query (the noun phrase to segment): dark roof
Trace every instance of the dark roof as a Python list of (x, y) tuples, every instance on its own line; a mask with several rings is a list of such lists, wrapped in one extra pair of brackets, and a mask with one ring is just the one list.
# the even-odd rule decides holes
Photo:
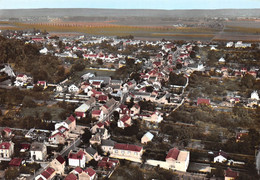
[(114, 146), (115, 143), (116, 142), (110, 139), (107, 140), (102, 140), (101, 143), (102, 146)]
[(93, 155), (97, 153), (97, 151), (91, 147), (88, 147), (86, 150), (87, 153), (93, 156), (95, 156)]
[(63, 164), (65, 161), (65, 159), (60, 155), (55, 159), (61, 164)]

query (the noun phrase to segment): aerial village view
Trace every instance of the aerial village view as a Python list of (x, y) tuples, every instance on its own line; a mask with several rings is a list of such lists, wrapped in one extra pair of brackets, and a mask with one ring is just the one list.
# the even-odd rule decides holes
[(177, 5), (173, 1), (163, 0), (162, 4), (154, 0), (141, 2), (135, 0), (131, 3), (115, 0), (113, 6), (107, 1), (93, 1), (89, 3), (79, 0), (74, 3), (65, 0), (27, 1), (0, 1), (0, 179), (13, 180), (93, 180), (109, 179), (118, 180), (258, 180), (260, 176), (260, 58), (260, 8), (260, 2), (252, 0), (231, 0), (235, 5), (226, 4), (224, 0), (212, 0), (211, 4), (186, 0)]

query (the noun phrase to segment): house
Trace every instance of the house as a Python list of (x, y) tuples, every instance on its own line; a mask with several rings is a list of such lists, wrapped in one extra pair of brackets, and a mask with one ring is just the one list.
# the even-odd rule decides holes
[(96, 133), (98, 128), (104, 128), (105, 127), (104, 124), (105, 123), (99, 122), (98, 123), (94, 125), (91, 129), (92, 134), (95, 134)]
[(47, 148), (45, 144), (44, 143), (34, 142), (31, 144), (30, 153), (32, 162), (33, 161), (41, 161), (45, 160), (45, 159), (47, 155)]
[(37, 84), (37, 86), (42, 86), (44, 90), (46, 87), (47, 89), (47, 82), (45, 81), (38, 81)]
[(13, 156), (14, 150), (14, 143), (12, 142), (2, 142), (0, 145), (0, 158), (11, 158), (12, 154)]
[(220, 150), (216, 155), (215, 153), (214, 162), (214, 163), (219, 162), (219, 163), (223, 163), (223, 162), (227, 161), (228, 156), (227, 153), (223, 152), (225, 151)]
[(151, 141), (152, 141), (152, 140), (154, 136), (152, 133), (148, 132), (141, 138), (141, 142), (142, 144), (146, 144)]
[(179, 171), (186, 172), (187, 168), (188, 168), (190, 156), (190, 152), (188, 151), (183, 150), (181, 151), (176, 148), (171, 148), (166, 157), (166, 161), (171, 169)]
[(140, 107), (137, 103), (135, 104), (134, 104), (132, 108), (130, 110), (131, 114), (130, 112), (131, 116), (133, 116), (137, 114), (140, 114)]
[(160, 112), (158, 111), (150, 112), (152, 111), (143, 111), (142, 114), (139, 115), (139, 117), (143, 120), (148, 122), (159, 123), (163, 120), (163, 117), (162, 117)]
[(120, 159), (126, 159), (131, 161), (140, 162), (141, 162), (141, 157), (143, 153), (143, 147), (135, 145), (129, 144), (115, 143), (113, 149), (112, 154), (111, 152), (110, 157), (112, 157)]
[(101, 141), (101, 146), (102, 150), (106, 153), (110, 153), (111, 154), (112, 153), (115, 142), (116, 141), (114, 141), (110, 139), (104, 140), (106, 139), (102, 140)]
[(64, 180), (78, 180), (77, 176), (75, 174), (71, 173), (67, 175)]
[(95, 118), (100, 121), (101, 120), (104, 118), (104, 114), (102, 110), (93, 110), (91, 114), (93, 119), (94, 118)]
[(55, 132), (54, 130), (48, 140), (51, 144), (64, 144), (66, 141), (66, 136), (58, 130), (55, 130)]
[(91, 145), (92, 144), (99, 144), (97, 145), (101, 144), (101, 137), (99, 133), (96, 133), (94, 136), (93, 134), (89, 141)]
[(91, 147), (89, 147), (85, 150), (86, 162), (88, 162), (92, 160), (93, 159), (96, 161), (98, 161), (99, 158), (98, 153), (95, 149), (90, 146)]
[(68, 165), (73, 167), (77, 167), (78, 166), (82, 168), (85, 168), (85, 161), (86, 163), (85, 153), (84, 151), (80, 149), (81, 150), (76, 151), (78, 152), (72, 151), (70, 152), (68, 156)]
[(96, 179), (96, 171), (89, 167), (90, 168), (88, 168), (80, 174), (79, 175), (79, 180), (92, 180)]
[(119, 164), (119, 160), (113, 159), (111, 159), (107, 157), (103, 157), (101, 161), (98, 162), (98, 165), (97, 165), (99, 169), (104, 170), (111, 170), (115, 169), (118, 164)]
[(75, 85), (73, 84), (68, 87), (68, 92), (71, 93), (78, 93), (79, 92), (79, 88)]
[(125, 115), (119, 119), (117, 123), (118, 127), (123, 128), (123, 129), (132, 125), (132, 120), (130, 116), (129, 115)]
[(6, 137), (10, 137), (12, 134), (12, 130), (9, 128), (7, 127), (3, 129), (4, 136)]
[(47, 169), (35, 178), (35, 180), (50, 180), (54, 177), (56, 173), (54, 169), (50, 167), (47, 168)]
[(76, 108), (74, 112), (75, 112), (77, 118), (82, 118), (86, 117), (86, 113), (90, 107), (90, 106), (84, 103), (84, 104), (81, 105), (77, 108)]
[(93, 87), (98, 89), (101, 88), (101, 84), (103, 84), (99, 81), (92, 81), (92, 84), (91, 84)]
[(236, 180), (238, 178), (239, 174), (238, 172), (231, 170), (233, 169), (228, 168), (228, 169), (224, 171), (224, 174), (225, 180)]
[(66, 163), (64, 158), (60, 155), (57, 156), (57, 157), (50, 162), (50, 167), (54, 169), (55, 170), (57, 174), (64, 175), (64, 171)]
[(201, 104), (210, 105), (210, 99), (198, 98), (197, 101), (197, 106), (199, 106)]
[(16, 76), (16, 81), (19, 81), (24, 83), (27, 82), (28, 78), (27, 75), (23, 74), (20, 74)]
[(74, 116), (71, 115), (71, 116), (66, 119), (66, 121), (65, 121), (68, 126), (69, 131), (72, 131), (76, 129), (76, 118), (75, 120)]
[(110, 100), (106, 102), (106, 104), (101, 107), (101, 109), (104, 113), (105, 116), (109, 114), (112, 109), (113, 111), (113, 109), (117, 103), (115, 100), (116, 99), (111, 98)]

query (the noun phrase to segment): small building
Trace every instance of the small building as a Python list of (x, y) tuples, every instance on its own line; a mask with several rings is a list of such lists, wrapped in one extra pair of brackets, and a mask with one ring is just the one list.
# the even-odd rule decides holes
[(6, 137), (10, 137), (12, 134), (12, 130), (9, 128), (7, 127), (3, 129), (4, 135)]
[(214, 158), (214, 163), (219, 162), (219, 163), (223, 163), (223, 162), (227, 161), (228, 156), (226, 152), (225, 154), (225, 152), (221, 150), (217, 153), (216, 154)]
[(132, 125), (132, 120), (130, 116), (129, 115), (125, 115), (119, 119), (117, 123), (117, 124), (119, 128), (123, 128), (123, 129)]
[(102, 110), (93, 110), (91, 114), (93, 119), (94, 118), (95, 118), (100, 121), (101, 120), (104, 118), (104, 114)]
[(47, 82), (45, 81), (38, 81), (37, 84), (37, 86), (42, 86), (44, 90), (45, 89), (47, 88)]
[(2, 142), (0, 145), (0, 158), (11, 158), (12, 154), (13, 156), (14, 150), (14, 143), (12, 142)]
[(170, 168), (179, 171), (186, 172), (189, 165), (190, 153), (189, 151), (185, 151), (183, 150), (181, 151), (176, 148), (171, 148), (166, 157), (166, 161), (169, 165)]
[(93, 158), (96, 162), (99, 158), (98, 153), (95, 149), (90, 146), (90, 147), (87, 148), (85, 152), (86, 160), (86, 162), (88, 162), (92, 160)]
[(68, 126), (69, 131), (72, 131), (76, 129), (76, 121), (75, 117), (71, 115), (71, 116), (66, 119), (66, 121), (65, 121)]
[(47, 168), (47, 169), (35, 178), (35, 180), (50, 180), (54, 177), (56, 173), (54, 169), (50, 167)]
[(34, 142), (31, 144), (30, 153), (32, 162), (33, 161), (41, 161), (45, 160), (45, 159), (47, 155), (47, 148), (45, 144), (44, 143)]
[(94, 180), (96, 176), (96, 171), (89, 167), (89, 168), (86, 169), (86, 170), (79, 174), (79, 180)]
[(86, 117), (86, 113), (90, 107), (90, 106), (84, 103), (85, 104), (80, 105), (79, 107), (75, 109), (75, 113), (77, 118), (82, 118)]
[(112, 157), (120, 159), (125, 159), (136, 162), (140, 162), (141, 161), (141, 157), (143, 153), (143, 147), (135, 145), (129, 144), (115, 143), (113, 149), (112, 154), (111, 152), (110, 157)]
[(64, 171), (66, 163), (64, 158), (60, 155), (58, 156), (54, 159), (51, 161), (50, 166), (51, 167), (55, 170), (57, 174), (64, 175)]
[(79, 92), (79, 88), (73, 84), (69, 86), (68, 89), (69, 93), (78, 93)]
[(141, 142), (142, 144), (146, 144), (151, 141), (152, 141), (152, 140), (154, 136), (152, 133), (148, 132), (141, 138)]
[(86, 164), (85, 156), (85, 152), (82, 150), (80, 150), (76, 152), (71, 151), (68, 156), (68, 160), (69, 166), (76, 167), (78, 166), (82, 168), (85, 168), (85, 162)]
[(109, 139), (105, 140), (101, 140), (101, 146), (102, 150), (106, 153), (110, 153), (111, 154), (112, 153), (115, 142), (116, 141), (110, 140), (112, 139)]

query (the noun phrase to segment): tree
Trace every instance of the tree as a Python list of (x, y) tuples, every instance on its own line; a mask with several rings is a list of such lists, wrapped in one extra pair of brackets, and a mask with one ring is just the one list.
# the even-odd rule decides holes
[(97, 59), (97, 63), (100, 65), (103, 65), (103, 60), (101, 59)]
[(252, 88), (253, 88), (255, 82), (255, 78), (251, 75), (250, 74), (246, 74), (241, 80), (241, 86), (244, 86), (251, 89)]
[(153, 88), (154, 90), (153, 86), (147, 86), (146, 88), (146, 92), (153, 92)]
[(50, 112), (44, 112), (43, 117), (44, 120), (51, 120), (52, 118), (52, 116)]
[(196, 55), (195, 51), (191, 51), (190, 53), (190, 57), (193, 58), (197, 57), (196, 56)]
[(25, 96), (22, 102), (23, 107), (26, 107), (31, 108), (36, 107), (36, 102), (35, 104), (34, 100), (31, 100), (33, 99), (28, 96)]
[(19, 176), (19, 170), (17, 168), (13, 167), (9, 167), (5, 172), (5, 176), (6, 180), (10, 180), (17, 179), (15, 178)]
[(82, 136), (82, 141), (85, 143), (89, 143), (89, 141), (91, 138), (92, 134), (88, 128), (86, 128), (85, 127), (84, 132)]

